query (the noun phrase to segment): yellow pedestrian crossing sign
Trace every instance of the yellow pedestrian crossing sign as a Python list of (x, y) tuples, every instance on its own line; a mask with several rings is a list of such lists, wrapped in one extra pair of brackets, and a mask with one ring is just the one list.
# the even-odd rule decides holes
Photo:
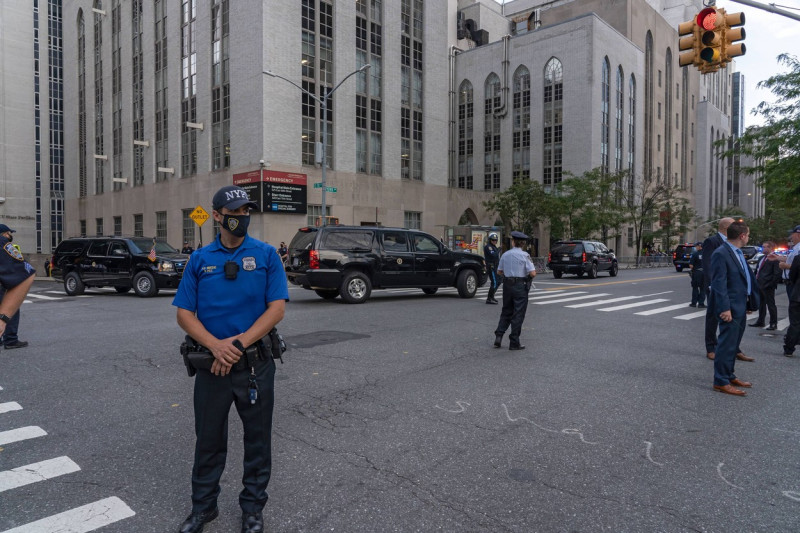
[(209, 218), (209, 215), (199, 204), (193, 211), (190, 215), (190, 217), (198, 226), (202, 226)]

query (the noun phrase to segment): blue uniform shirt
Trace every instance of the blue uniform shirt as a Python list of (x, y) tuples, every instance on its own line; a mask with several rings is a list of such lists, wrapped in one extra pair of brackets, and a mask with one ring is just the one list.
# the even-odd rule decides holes
[[(265, 312), (270, 302), (289, 299), (285, 271), (275, 247), (247, 236), (237, 249), (230, 251), (223, 247), (218, 235), (214, 242), (197, 250), (191, 255), (172, 305), (195, 313), (205, 328), (219, 340), (243, 333)], [(227, 261), (233, 261), (239, 268), (236, 280), (225, 279), (224, 266)]]
[(528, 277), (530, 272), (535, 271), (535, 267), (528, 253), (524, 251), (520, 248), (514, 247), (504, 253), (500, 258), (498, 270), (502, 272), (504, 277)]
[(0, 251), (0, 285), (7, 290), (14, 288), (36, 272), (34, 268), (24, 260), (23, 256), (19, 250), (10, 242), (4, 237), (0, 237), (0, 247), (2, 247), (2, 251)]

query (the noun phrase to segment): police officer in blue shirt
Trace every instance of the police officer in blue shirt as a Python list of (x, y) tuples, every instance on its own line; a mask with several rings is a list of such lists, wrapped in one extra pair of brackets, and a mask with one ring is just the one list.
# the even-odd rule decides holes
[(220, 225), (220, 233), (212, 243), (194, 252), (187, 264), (173, 304), (178, 307), (177, 320), (180, 327), (197, 342), (213, 353), (214, 360), (210, 370), (197, 369), (194, 393), (196, 443), (192, 482), (192, 512), (181, 526), (180, 533), (200, 533), (205, 524), (218, 517), (217, 499), (227, 452), (228, 415), (231, 403), (235, 405), (244, 429), (244, 458), (243, 489), (239, 495), (243, 533), (260, 533), (264, 530), (262, 512), (268, 498), (267, 487), (271, 472), (271, 438), (275, 366), (268, 347), (261, 339), (283, 318), (288, 292), (284, 269), (274, 247), (246, 235), (250, 219), (249, 209), (258, 207), (239, 186), (225, 186), (214, 195), (212, 216)]
[(35, 269), (25, 261), (21, 252), (12, 243), (14, 231), (4, 224), (0, 224), (0, 272), (0, 338), (14, 336), (13, 341), (9, 340), (6, 348), (26, 347), (28, 343), (16, 340), (16, 328), (19, 323), (19, 309), (35, 278)]
[(494, 296), (499, 285), (499, 280), (497, 272), (500, 256), (500, 251), (498, 247), (498, 237), (497, 233), (490, 233), (487, 245), (484, 248), (484, 256), (489, 272), (489, 277), (490, 285), (486, 301), (487, 304), (497, 304), (499, 303)]
[(511, 330), (509, 337), (509, 350), (521, 350), (526, 347), (520, 344), (520, 335), (528, 304), (528, 294), (531, 286), (532, 280), (536, 275), (535, 267), (528, 253), (522, 249), (529, 237), (520, 231), (511, 231), (512, 247), (501, 256), (498, 267), (498, 273), (503, 276), (503, 305), (500, 319), (495, 334), (496, 336), (494, 346), (500, 349), (503, 337), (510, 324)]

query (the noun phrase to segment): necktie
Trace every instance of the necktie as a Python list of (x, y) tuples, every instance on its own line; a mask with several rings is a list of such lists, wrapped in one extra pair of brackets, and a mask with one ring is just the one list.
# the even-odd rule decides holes
[(739, 261), (740, 265), (743, 269), (747, 283), (747, 294), (749, 295), (751, 292), (751, 285), (750, 278), (747, 272), (747, 268), (745, 260), (741, 249), (736, 248), (736, 254)]

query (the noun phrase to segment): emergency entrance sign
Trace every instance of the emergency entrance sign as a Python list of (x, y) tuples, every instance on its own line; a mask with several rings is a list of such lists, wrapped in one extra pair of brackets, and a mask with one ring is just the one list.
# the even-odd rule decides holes
[(209, 218), (209, 215), (199, 204), (193, 211), (190, 215), (190, 217), (198, 226), (202, 226)]

